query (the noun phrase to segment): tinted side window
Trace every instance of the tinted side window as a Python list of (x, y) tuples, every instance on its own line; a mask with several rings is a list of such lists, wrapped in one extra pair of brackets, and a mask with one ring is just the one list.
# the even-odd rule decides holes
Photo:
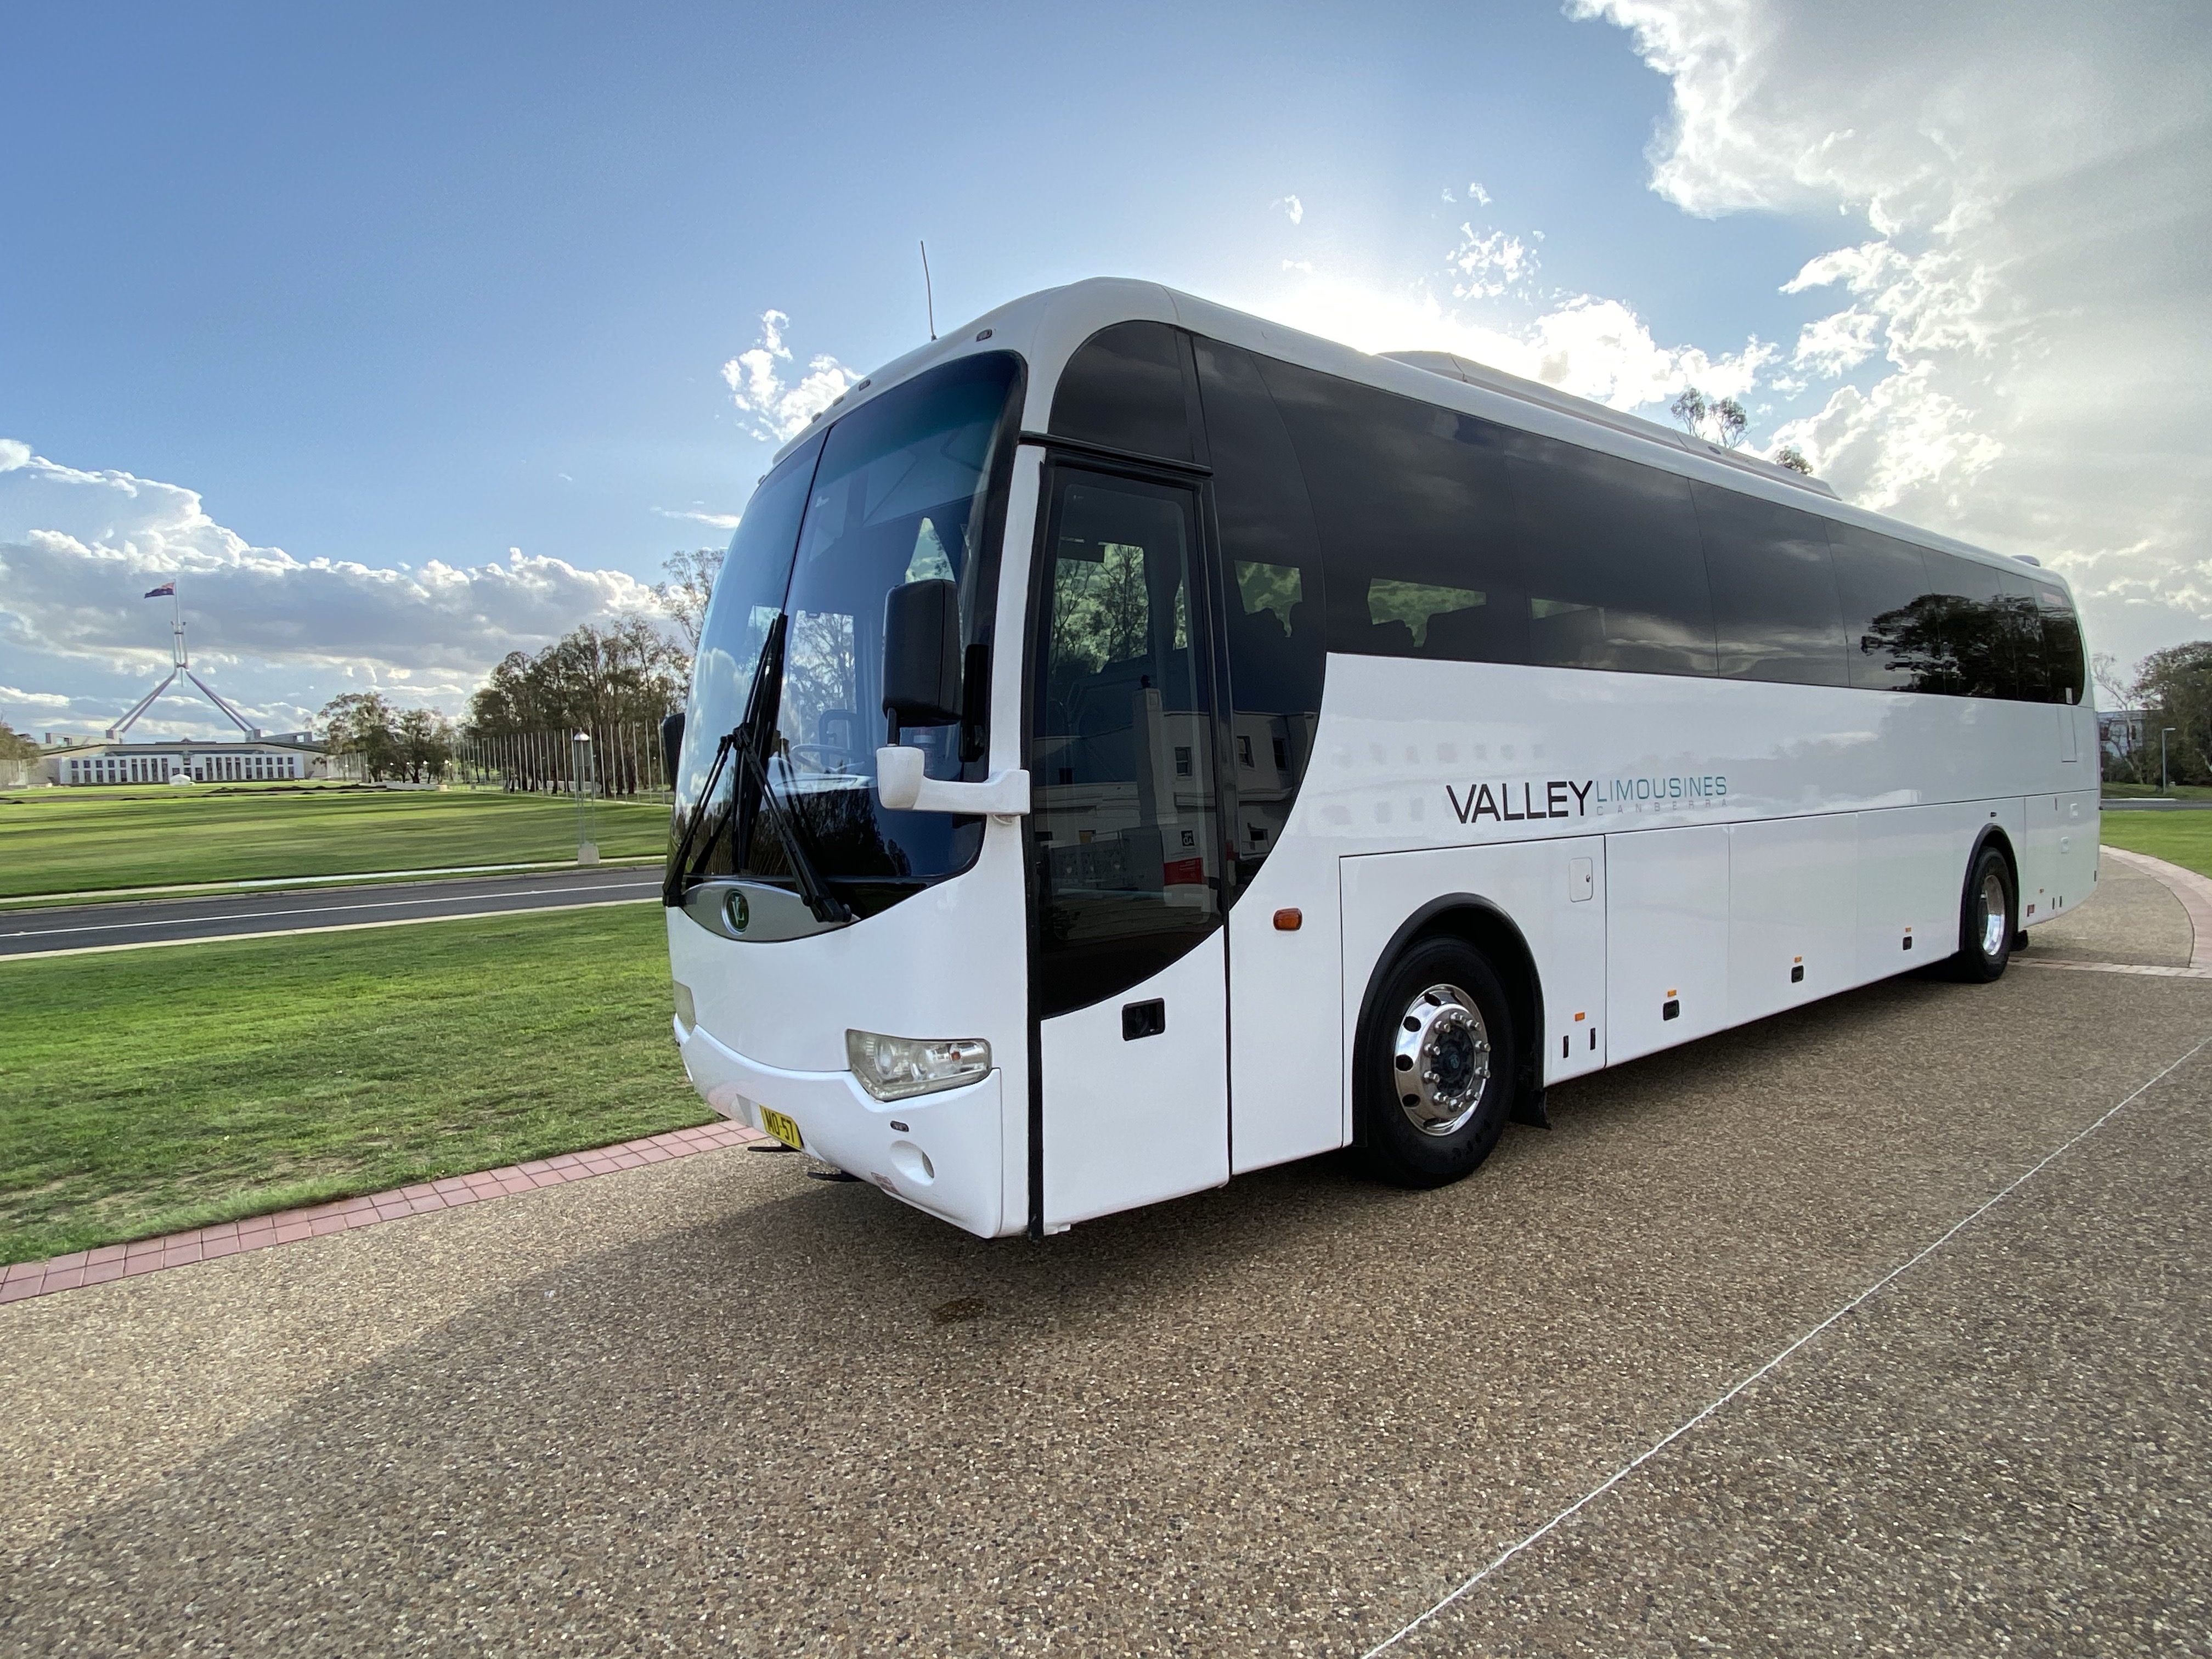
[(2013, 697), (2016, 689), (2012, 638), (2001, 572), (1978, 562), (1932, 550), (1923, 550), (1941, 618), (1944, 652), (1949, 661), (1954, 694), (1986, 698)]
[(1091, 337), (1070, 359), (1055, 389), (1049, 426), (1052, 434), (1118, 450), (1188, 461), (1199, 459), (1193, 442), (1193, 395), (1186, 378), (1184, 343), (1176, 330), (1160, 322), (1131, 321), (1113, 325)]
[(1032, 689), (1031, 755), (1040, 1012), (1048, 1016), (1098, 1001), (1143, 980), (1186, 953), (1220, 923), (1212, 709), (1204, 590), (1197, 575), (1197, 498), (1191, 489), (1059, 467), (1051, 474), (1046, 547), (1051, 550), (1034, 617), (1041, 672)]
[(1328, 647), (1346, 653), (1464, 660), (1525, 661), (1528, 612), (1513, 543), (1511, 502), (1504, 469), (1503, 428), (1449, 410), (1271, 360), (1263, 360), (1263, 373), (1291, 434), (1312, 501), (1328, 574)]
[(1849, 524), (1831, 522), (1826, 525), (1843, 606), (1849, 684), (1860, 689), (1938, 692), (1950, 690), (1954, 678), (1943, 644), (1940, 611), (1932, 599), (1925, 560), (1920, 547)]
[(2043, 703), (2051, 701), (2051, 678), (2045, 654), (2044, 640), (2034, 583), (2023, 574), (2001, 571), (2002, 626), (2013, 665), (2014, 684), (2011, 695), (2026, 701)]
[(1320, 545), (1296, 453), (1254, 356), (1237, 348), (1198, 338), (1194, 343), (1210, 457), (1224, 586), (1237, 801), (1237, 887), (1249, 883), (1283, 830), (1309, 758), (1319, 717), (1327, 647), (1326, 597)]
[(1838, 587), (1823, 521), (1813, 514), (1701, 482), (1692, 484), (1712, 596), (1721, 677), (1837, 686), (1847, 683)]
[(1716, 672), (1713, 611), (1687, 479), (1556, 440), (1516, 431), (1509, 463), (1528, 594), (1531, 660), (1541, 664), (1647, 672), (1704, 675)]
[(2083, 643), (2078, 620), (2064, 593), (2057, 588), (2035, 584), (2051, 701), (2077, 706), (2083, 699), (2086, 678)]

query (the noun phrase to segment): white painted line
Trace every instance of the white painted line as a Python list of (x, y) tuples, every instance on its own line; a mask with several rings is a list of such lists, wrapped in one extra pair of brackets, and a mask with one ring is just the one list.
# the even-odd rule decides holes
[(323, 934), (446, 922), (453, 921), (530, 917), (577, 910), (659, 902), (659, 893), (637, 897), (541, 907), (338, 924), (320, 927), (296, 927), (270, 931), (198, 936), (185, 939), (140, 941), (102, 945), (65, 947), (58, 950), (0, 953), (0, 963), (51, 960), (57, 957), (258, 939)]
[(2212, 969), (2212, 881), (2197, 872), (2154, 857), (2106, 845), (2102, 853), (2160, 882), (2182, 902), (2192, 927), (2193, 937), (2191, 966), (2196, 969)]
[(1717, 1413), (1841, 1320), (1929, 1257), (2153, 1087), (2212, 1043), (2212, 1035), (2207, 1036), (1954, 1224), (1928, 1245), (1863, 1289), (1711, 1401), (1541, 1525), (1515, 1543), (1435, 1604), (1368, 1650), (1362, 1659), (1374, 1659), (1419, 1629), (1492, 1576), (1515, 1557), (1533, 1546), (1624, 1480), (1630, 1474)]
[(249, 921), (289, 915), (308, 915), (433, 904), (484, 903), (489, 900), (526, 897), (549, 894), (584, 893), (620, 890), (636, 884), (608, 883), (548, 889), (514, 890), (502, 893), (432, 896), (414, 896), (355, 903), (333, 903), (203, 916), (170, 916), (136, 921), (106, 921), (52, 928), (22, 928), (0, 934), (0, 940), (63, 936), (74, 933), (116, 932), (131, 928), (172, 927), (231, 921)]
[(2042, 957), (2030, 958), (2014, 957), (2011, 965), (2025, 967), (2191, 979), (2212, 979), (2212, 968), (2163, 966), (2160, 965), (2118, 963)]
[[(60, 906), (76, 902), (127, 899), (173, 894), (223, 893), (271, 889), (400, 881), (465, 875), (593, 868), (570, 860), (299, 876), (9, 896), (0, 899), (0, 908)], [(632, 867), (663, 863), (663, 854), (609, 855), (599, 860), (599, 867)]]

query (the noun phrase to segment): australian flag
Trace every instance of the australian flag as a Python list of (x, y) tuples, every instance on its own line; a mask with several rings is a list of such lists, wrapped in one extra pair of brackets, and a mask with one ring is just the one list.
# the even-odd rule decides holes
[(175, 595), (175, 583), (173, 580), (147, 592), (143, 598), (170, 597)]

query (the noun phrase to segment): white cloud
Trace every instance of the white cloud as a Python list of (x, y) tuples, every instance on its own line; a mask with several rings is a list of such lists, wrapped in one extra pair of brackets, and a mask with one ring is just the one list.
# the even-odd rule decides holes
[(1302, 223), (1304, 210), (1300, 199), (1296, 194), (1276, 199), (1270, 206), (1283, 208), (1291, 222), (1295, 225)]
[(673, 520), (692, 522), (721, 530), (733, 530), (740, 521), (741, 515), (737, 514), (720, 514), (697, 509), (675, 510), (656, 507), (652, 510), (659, 516)]
[(805, 373), (795, 380), (787, 379), (795, 359), (783, 340), (790, 319), (787, 314), (773, 308), (761, 314), (761, 332), (754, 346), (724, 363), (721, 372), (735, 406), (757, 436), (780, 443), (795, 436), (818, 414), (843, 395), (862, 375), (829, 355), (817, 355), (808, 361)]
[[(104, 733), (153, 684), (150, 680), (118, 696), (28, 690), (0, 684), (0, 715), (16, 731), (41, 737), (49, 732), (60, 736), (97, 737)], [(215, 739), (235, 737), (238, 728), (190, 687), (167, 690), (131, 728), (133, 738), (186, 738)], [(309, 729), (318, 705), (237, 696), (212, 677), (210, 681), (265, 733)], [(403, 696), (395, 700), (404, 704), (417, 700)]]
[(74, 701), (64, 694), (28, 691), (0, 684), (0, 708), (27, 708), (52, 714), (66, 713)]
[(1485, 299), (1498, 297), (1524, 283), (1539, 267), (1534, 255), (1520, 239), (1498, 230), (1479, 235), (1469, 224), (1462, 224), (1461, 242), (1449, 257), (1449, 264), (1459, 274), (1452, 292), (1460, 299)]
[(1845, 495), (2006, 551), (2029, 552), (2069, 574), (2086, 599), (2094, 645), (2125, 655), (2212, 631), (2212, 453), (2202, 439), (2212, 414), (2212, 337), (2205, 330), (2203, 251), (2212, 234), (2212, 11), (2185, 6), (2091, 15), (2057, 0), (1935, 5), (1887, 0), (1843, 7), (1786, 6), (1771, 0), (1571, 0), (1571, 9), (1629, 29), (1639, 53), (1673, 82), (1673, 112), (1652, 149), (1654, 188), (1694, 214), (1765, 210), (1862, 214), (1873, 236), (1814, 259), (1785, 286), (1793, 293), (1833, 289), (1844, 304), (1804, 329), (1790, 362), (1802, 376), (1856, 375), (1819, 411), (1781, 428)]
[(1491, 205), (1492, 199), (1492, 196), (1480, 182), (1471, 182), (1467, 187), (1467, 192), (1470, 200), (1481, 206)]
[(1444, 349), (1625, 410), (1669, 401), (1686, 384), (1695, 383), (1711, 397), (1743, 396), (1753, 388), (1762, 368), (1779, 358), (1778, 348), (1753, 338), (1739, 351), (1714, 356), (1696, 346), (1662, 346), (1632, 308), (1618, 301), (1577, 295), (1519, 325), (1481, 321), (1445, 304), (1427, 286), (1382, 292), (1358, 281), (1310, 272), (1289, 292), (1249, 302), (1253, 308), (1298, 328), (1372, 352), (1408, 349)]
[[(1816, 320), (1802, 329), (1790, 360), (1793, 366), (1832, 378), (1856, 368), (1881, 348), (1881, 319), (1873, 312), (1855, 307)], [(1777, 388), (1792, 392), (1802, 390), (1809, 383), (1800, 380)]]
[(32, 453), (28, 445), (18, 440), (0, 437), (0, 472), (10, 471), (27, 465), (32, 458)]
[(175, 578), (184, 601), (194, 664), (226, 695), (288, 726), (337, 688), (404, 684), (410, 699), (457, 709), (501, 654), (539, 647), (581, 623), (662, 614), (649, 588), (622, 571), (586, 569), (510, 549), (507, 560), (465, 568), (438, 562), (383, 568), (326, 559), (299, 560), (280, 549), (254, 546), (208, 516), (196, 491), (117, 471), (81, 471), (34, 455), (0, 474), (0, 640), (17, 678), (34, 661), (52, 682), (102, 687), (94, 701), (106, 720), (121, 712), (108, 689), (166, 672), (170, 657), (167, 606), (141, 599), (149, 588)]

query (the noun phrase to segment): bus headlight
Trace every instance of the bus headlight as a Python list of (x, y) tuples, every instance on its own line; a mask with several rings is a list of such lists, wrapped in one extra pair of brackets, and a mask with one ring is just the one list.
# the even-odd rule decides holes
[(850, 1067), (863, 1086), (876, 1100), (890, 1101), (959, 1086), (984, 1076), (992, 1066), (989, 1043), (981, 1039), (915, 1040), (848, 1029), (845, 1036)]

